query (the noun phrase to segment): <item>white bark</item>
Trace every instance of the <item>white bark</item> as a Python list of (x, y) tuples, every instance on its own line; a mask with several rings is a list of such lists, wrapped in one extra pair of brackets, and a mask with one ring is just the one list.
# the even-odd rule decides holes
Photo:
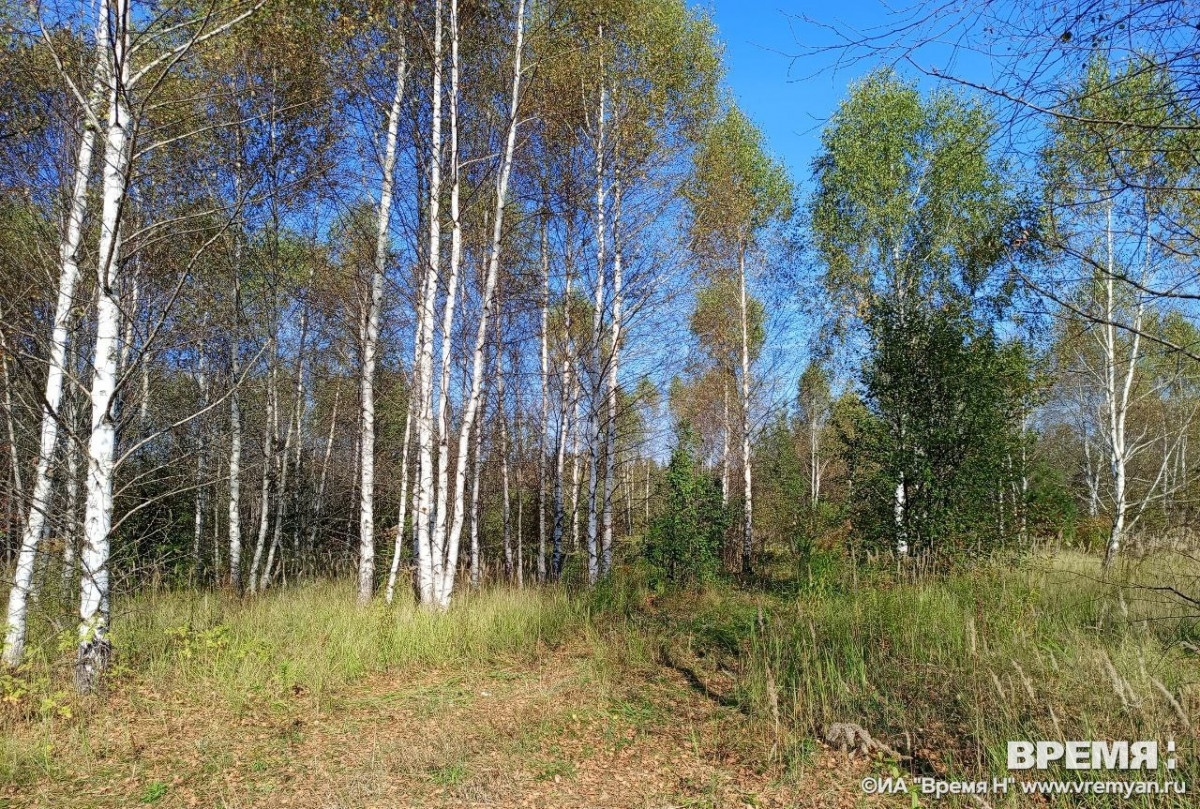
[(504, 373), (504, 354), (498, 338), (497, 343), (498, 347), (496, 361), (497, 403), (496, 417), (499, 429), (502, 495), (502, 552), (506, 579), (512, 580), (514, 573), (514, 563), (511, 542), (511, 524), (509, 458), (510, 444), (508, 434), (508, 419)]
[(278, 406), (275, 361), (275, 352), (273, 338), (269, 338), (271, 359), (266, 400), (266, 417), (264, 423), (262, 450), (262, 472), (259, 508), (259, 522), (258, 533), (249, 574), (249, 589), (251, 593), (256, 593), (259, 585), (259, 573), (270, 523), (270, 496), (274, 459), (274, 443), (277, 430), (277, 414)]
[(1114, 562), (1120, 551), (1124, 537), (1128, 507), (1127, 468), (1132, 448), (1127, 444), (1126, 421), (1137, 367), (1140, 355), (1140, 342), (1143, 308), (1140, 296), (1136, 305), (1130, 346), (1123, 356), (1118, 356), (1119, 346), (1116, 332), (1115, 253), (1111, 202), (1107, 209), (1106, 236), (1107, 255), (1105, 276), (1103, 280), (1103, 312), (1104, 318), (1099, 337), (1104, 362), (1103, 383), (1104, 402), (1107, 419), (1107, 446), (1113, 489), (1113, 522), (1107, 544), (1104, 564), (1106, 568)]
[(432, 46), (430, 144), (430, 173), (428, 205), (428, 261), (422, 292), (419, 297), (419, 311), (415, 342), (418, 348), (418, 359), (414, 369), (417, 416), (418, 471), (414, 493), (416, 504), (414, 511), (415, 529), (415, 543), (418, 549), (418, 587), (422, 605), (435, 604), (435, 571), (431, 543), (431, 522), (434, 492), (432, 400), (432, 352), (435, 299), (440, 270), (441, 217), (440, 213), (442, 138), (442, 55), (443, 49), (442, 0), (435, 0), (433, 41)]
[[(607, 84), (603, 81), (604, 71), (603, 55), (601, 50), (599, 72), (601, 77), (598, 108), (595, 148), (595, 189), (596, 201), (594, 234), (596, 241), (596, 275), (591, 343), (591, 394), (589, 404), (591, 467), (588, 497), (588, 582), (594, 584), (601, 574), (601, 560), (597, 519), (601, 454), (604, 429), (601, 419), (601, 392), (603, 388), (602, 345), (602, 330), (605, 301), (606, 263), (606, 228), (605, 221), (606, 191), (604, 180), (605, 122), (607, 100)], [(599, 31), (600, 44), (603, 48), (603, 27)]]
[(478, 327), (475, 342), (470, 391), (465, 406), (459, 435), (455, 474), (454, 509), (445, 556), (434, 594), (438, 606), (444, 608), (449, 605), (456, 571), (459, 546), (464, 515), (466, 464), (470, 438), (479, 405), (490, 309), (493, 303), (499, 270), (506, 203), (517, 134), (522, 72), (525, 0), (518, 0), (515, 30), (514, 53), (509, 115), (504, 150), (497, 180), (492, 235)]
[(611, 343), (608, 364), (607, 415), (605, 458), (603, 516), (603, 531), (601, 547), (600, 574), (604, 576), (611, 573), (612, 565), (613, 521), (613, 501), (617, 445), (617, 423), (619, 351), (622, 337), (621, 307), (622, 301), (622, 255), (619, 234), (621, 203), (621, 190), (619, 173), (614, 181), (613, 230), (613, 307), (610, 338)]
[(75, 676), (76, 686), (81, 691), (93, 690), (111, 655), (111, 644), (108, 638), (109, 602), (109, 561), (115, 443), (114, 399), (117, 374), (120, 310), (117, 291), (121, 268), (120, 218), (127, 194), (129, 162), (128, 140), (132, 123), (125, 97), (129, 79), (128, 44), (129, 9), (121, 0), (107, 0), (107, 25), (110, 37), (105, 83), (108, 96), (108, 114), (105, 142), (96, 299), (96, 337), (91, 388), (92, 414), (88, 453), (87, 492), (82, 563), (79, 639)]
[(546, 220), (543, 211), (540, 236), (541, 246), (542, 280), (543, 284), (540, 318), (540, 412), (537, 447), (537, 475), (538, 479), (537, 508), (538, 529), (537, 576), (539, 582), (545, 582), (547, 575), (546, 547), (547, 543), (546, 508), (546, 440), (549, 428), (549, 378), (548, 323), (550, 292), (550, 277), (548, 239)]
[[(572, 278), (570, 261), (568, 256), (564, 284), (563, 308), (564, 326), (561, 367), (559, 375), (560, 397), (555, 453), (554, 518), (552, 542), (551, 574), (557, 581), (561, 576), (564, 559), (563, 537), (565, 530), (564, 490), (565, 458), (573, 404), (571, 396), (572, 385), (571, 376), (571, 300)], [(568, 240), (568, 254), (571, 247)]]
[[(199, 572), (201, 561), (201, 549), (204, 527), (204, 515), (206, 492), (204, 483), (206, 471), (205, 466), (207, 443), (204, 427), (202, 424), (197, 432), (195, 487), (193, 503), (194, 517), (192, 552), (193, 575)], [(209, 404), (209, 388), (207, 376), (207, 367), (205, 341), (201, 339), (198, 350), (199, 355), (196, 379), (201, 395), (202, 407), (206, 409)]]
[(436, 593), (441, 589), (445, 578), (448, 484), (450, 455), (449, 418), (449, 390), (452, 361), (452, 339), (462, 253), (462, 231), (460, 209), (460, 168), (458, 107), (459, 93), (459, 32), (457, 0), (450, 0), (451, 55), (451, 86), (449, 99), (451, 193), (450, 197), (451, 243), (450, 264), (443, 312), (440, 362), (441, 368), (436, 419), (438, 442), (438, 469), (431, 541)]
[(751, 560), (753, 549), (753, 515), (752, 472), (750, 418), (750, 371), (748, 305), (746, 283), (745, 244), (739, 250), (739, 305), (741, 340), (741, 401), (742, 455), (744, 494), (744, 523), (742, 553), (742, 574), (749, 574), (752, 569)]
[(728, 506), (730, 489), (731, 484), (730, 475), (730, 439), (729, 390), (727, 381), (722, 378), (723, 404), (722, 439), (722, 473), (721, 482), (722, 504)]
[[(23, 533), (6, 614), (6, 630), (2, 659), (6, 664), (17, 665), (23, 659), (26, 625), (26, 602), (33, 583), (33, 569), (37, 547), (46, 522), (52, 485), (51, 466), (57, 443), (67, 350), (75, 288), (80, 275), (78, 259), (87, 204), (87, 191), (94, 151), (96, 129), (92, 122), (99, 111), (100, 101), (107, 81), (109, 49), (105, 11), (102, 7), (97, 28), (97, 63), (87, 109), (82, 112), (83, 128), (77, 152), (72, 193), (60, 245), (59, 285), (51, 334), (40, 431), (39, 449), (34, 474), (32, 495)], [(15, 437), (10, 435), (14, 466), (13, 474), (20, 502), (24, 503), (19, 466), (17, 462)], [(11, 404), (8, 408), (11, 432)], [(6, 378), (5, 391), (10, 396)], [(7, 357), (4, 370), (7, 377)]]
[(380, 312), (389, 245), (390, 215), (393, 198), (399, 122), (404, 94), (407, 65), (403, 43), (398, 61), (395, 89), (389, 113), (377, 224), (377, 238), (363, 333), (361, 376), (360, 447), (360, 472), (361, 476), (359, 528), (360, 539), (357, 600), (360, 605), (368, 604), (374, 589), (375, 532), (374, 527), (374, 481), (375, 423), (374, 378), (377, 356)]
[(408, 489), (409, 448), (411, 442), (412, 424), (412, 415), (411, 407), (406, 415), (401, 460), (401, 479), (400, 502), (393, 553), (385, 595), (386, 603), (391, 604), (393, 600), (403, 546), (405, 528), (407, 520)]
[(308, 540), (310, 550), (315, 544), (316, 536), (323, 513), (328, 473), (337, 422), (337, 413), (340, 401), (341, 386), (335, 388), (335, 394), (330, 417), (330, 425), (325, 447), (317, 491), (312, 523), (310, 527)]
[[(473, 437), (472, 470), (472, 482), (470, 506), (470, 514), (471, 522), (469, 544), (469, 569), (470, 585), (472, 589), (478, 589), (481, 584), (482, 574), (482, 568), (480, 555), (479, 530), (480, 479), (482, 464), (481, 454), (482, 436), (482, 430), (475, 430)], [(482, 394), (486, 405), (486, 391)]]

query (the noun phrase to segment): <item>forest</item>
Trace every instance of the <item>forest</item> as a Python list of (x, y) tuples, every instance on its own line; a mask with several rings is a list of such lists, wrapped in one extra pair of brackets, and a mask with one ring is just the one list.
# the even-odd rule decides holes
[[(740, 100), (713, 7), (675, 0), (0, 0), (0, 577), (6, 602), (0, 670), (0, 807), (520, 807), (1196, 806), (1200, 764), (1200, 308), (1200, 13), (1186, 0), (920, 3), (865, 29), (798, 2), (766, 21), (795, 37), (776, 84), (810, 73), (837, 85), (834, 111), (787, 110), (818, 142), (811, 165), (795, 172)], [(1138, 772), (1125, 767), (1013, 769), (1012, 742), (1157, 740), (1163, 763)]]

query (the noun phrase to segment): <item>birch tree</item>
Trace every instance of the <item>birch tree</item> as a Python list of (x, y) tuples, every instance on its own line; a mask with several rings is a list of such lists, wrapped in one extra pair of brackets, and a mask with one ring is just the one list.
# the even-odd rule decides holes
[(744, 575), (751, 573), (753, 546), (753, 474), (751, 454), (751, 359), (752, 353), (751, 296), (748, 290), (748, 260), (753, 260), (760, 236), (771, 223), (790, 217), (792, 192), (783, 168), (765, 152), (761, 135), (741, 112), (735, 108), (727, 111), (707, 132), (695, 158), (694, 176), (688, 194), (692, 209), (693, 238), (722, 260), (713, 262), (719, 272), (731, 274), (737, 286), (739, 345), (739, 406), (743, 493), (743, 529), (741, 564)]

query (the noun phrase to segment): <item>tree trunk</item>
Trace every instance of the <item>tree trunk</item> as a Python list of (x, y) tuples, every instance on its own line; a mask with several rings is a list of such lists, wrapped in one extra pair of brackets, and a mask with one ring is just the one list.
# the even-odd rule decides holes
[[(594, 584), (601, 574), (601, 555), (598, 519), (598, 506), (604, 426), (601, 415), (601, 393), (603, 389), (604, 369), (602, 363), (602, 330), (605, 301), (606, 261), (605, 189), (604, 178), (605, 122), (607, 99), (607, 84), (603, 81), (604, 65), (601, 49), (599, 72), (601, 77), (595, 146), (595, 189), (596, 203), (594, 236), (596, 240), (596, 275), (591, 344), (591, 370), (589, 408), (591, 464), (588, 498), (588, 582)], [(603, 48), (603, 27), (599, 31), (599, 40)]]
[(120, 222), (128, 188), (130, 116), (125, 95), (129, 77), (128, 7), (119, 2), (108, 2), (106, 24), (111, 36), (105, 82), (108, 95), (108, 117), (105, 142), (96, 299), (96, 332), (91, 390), (92, 414), (88, 453), (88, 467), (82, 566), (79, 637), (74, 683), (81, 692), (93, 691), (111, 656), (111, 643), (108, 636), (109, 606), (109, 559), (112, 510), (115, 441), (114, 400), (116, 389), (120, 307), (117, 297), (121, 272), (121, 251)]
[(742, 451), (744, 494), (744, 524), (742, 550), (742, 574), (749, 575), (752, 571), (753, 531), (753, 509), (750, 416), (750, 374), (748, 304), (746, 284), (745, 245), (739, 246), (739, 309), (741, 333), (741, 409)]
[[(91, 92), (83, 118), (83, 128), (77, 152), (72, 193), (60, 246), (59, 285), (52, 327), (41, 420), (39, 448), (34, 474), (32, 495), (23, 533), (6, 614), (6, 631), (2, 659), (8, 665), (17, 665), (23, 660), (26, 626), (26, 602), (33, 582), (33, 568), (37, 547), (45, 525), (51, 492), (51, 466), (57, 445), (59, 421), (75, 286), (80, 274), (78, 259), (87, 204), (87, 193), (95, 142), (96, 128), (91, 119), (100, 112), (100, 102), (110, 73), (108, 31), (105, 8), (101, 7), (97, 29), (97, 59)], [(12, 409), (9, 403), (8, 414), (13, 465), (13, 478), (18, 498), (23, 507), (25, 501), (17, 454), (17, 445), (12, 430)], [(5, 393), (10, 399), (10, 389), (7, 377), (7, 356), (4, 357)]]
[(405, 49), (402, 42), (398, 62), (394, 95), (389, 113), (377, 225), (377, 236), (363, 336), (361, 375), (361, 413), (360, 469), (361, 473), (359, 531), (360, 536), (357, 601), (361, 605), (368, 603), (374, 590), (375, 533), (374, 528), (374, 485), (375, 421), (374, 380), (384, 277), (387, 267), (391, 209), (393, 194), (399, 123), (405, 87), (406, 65)]
[(515, 28), (513, 67), (509, 114), (504, 151), (497, 180), (492, 235), (473, 360), (470, 392), (467, 397), (459, 435), (455, 474), (454, 509), (444, 562), (441, 567), (442, 575), (437, 583), (436, 604), (443, 609), (449, 605), (457, 566), (458, 553), (465, 508), (465, 483), (467, 452), (479, 405), (489, 313), (493, 303), (498, 278), (507, 196), (517, 136), (523, 53), (525, 0), (518, 0)]
[(540, 223), (540, 242), (543, 285), (540, 318), (540, 411), (537, 446), (537, 470), (538, 486), (537, 495), (538, 549), (536, 562), (538, 583), (544, 583), (547, 577), (546, 474), (546, 440), (549, 428), (549, 378), (548, 323), (550, 292), (550, 278), (548, 236), (545, 210), (543, 210)]
[(401, 460), (401, 484), (399, 512), (393, 553), (385, 595), (385, 601), (390, 605), (393, 601), (395, 588), (403, 546), (405, 525), (407, 521), (408, 489), (409, 449), (411, 441), (412, 414), (410, 409), (406, 415)]

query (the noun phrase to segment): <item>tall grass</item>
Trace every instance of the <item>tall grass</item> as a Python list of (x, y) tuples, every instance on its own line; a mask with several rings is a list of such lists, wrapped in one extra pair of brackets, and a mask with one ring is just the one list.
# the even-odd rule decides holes
[[(115, 603), (112, 635), (117, 658), (108, 680), (116, 687), (130, 678), (162, 688), (190, 689), (236, 701), (259, 696), (269, 698), (299, 686), (316, 697), (368, 673), (401, 667), (432, 666), (485, 660), (500, 654), (529, 654), (543, 642), (554, 643), (584, 618), (587, 606), (557, 589), (491, 589), (463, 595), (444, 613), (422, 609), (408, 597), (389, 607), (380, 601), (365, 609), (356, 606), (352, 581), (315, 581), (245, 599), (222, 591), (152, 590)], [(63, 680), (71, 662), (69, 647), (42, 642), (24, 677)]]
[[(803, 747), (832, 723), (857, 723), (907, 756), (915, 773), (967, 776), (1005, 775), (1008, 740), (1175, 740), (1179, 768), (1168, 775), (1192, 782), (1199, 776), (1193, 730), (1200, 701), (1195, 650), (1196, 621), (1177, 597), (1145, 587), (1175, 583), (1185, 590), (1194, 589), (1195, 567), (1176, 564), (1141, 565), (1105, 582), (1095, 558), (1067, 555), (1031, 561), (1020, 567), (993, 566), (948, 577), (905, 582), (894, 576), (836, 575), (786, 598), (725, 589), (690, 597), (692, 640), (718, 655), (741, 660), (740, 700), (767, 724), (779, 716)], [(1044, 778), (1075, 778), (1077, 773), (1055, 771)]]

